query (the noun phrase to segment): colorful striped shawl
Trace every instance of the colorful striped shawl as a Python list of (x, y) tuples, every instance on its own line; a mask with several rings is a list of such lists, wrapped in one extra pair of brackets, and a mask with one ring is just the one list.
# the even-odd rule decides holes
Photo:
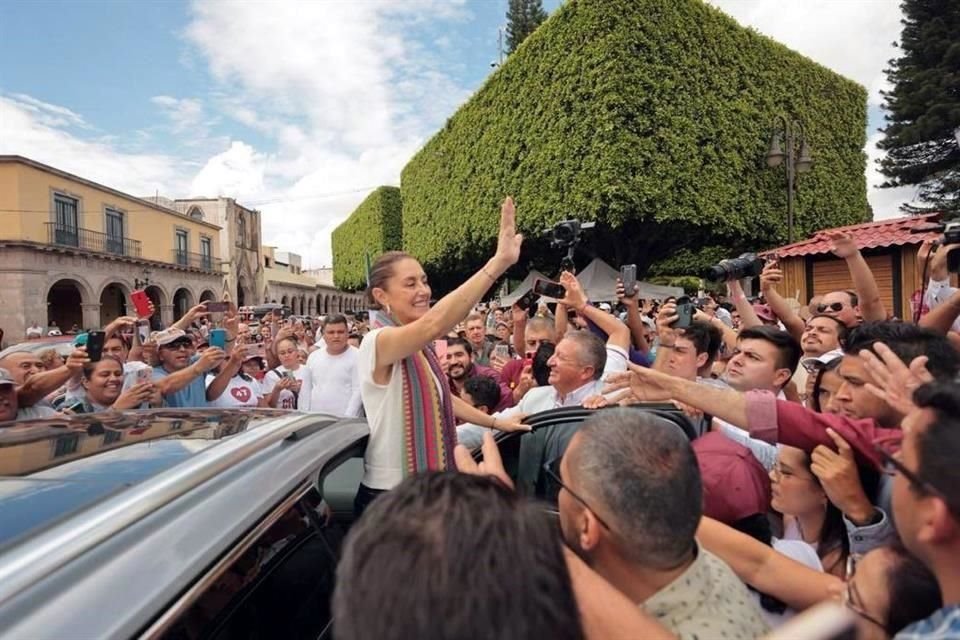
[[(455, 470), (453, 451), (456, 444), (456, 429), (452, 406), (452, 398), (447, 377), (442, 370), (438, 359), (431, 345), (397, 363), (403, 377), (404, 477), (426, 470)], [(371, 328), (396, 327), (397, 323), (393, 318), (380, 311), (370, 311)]]

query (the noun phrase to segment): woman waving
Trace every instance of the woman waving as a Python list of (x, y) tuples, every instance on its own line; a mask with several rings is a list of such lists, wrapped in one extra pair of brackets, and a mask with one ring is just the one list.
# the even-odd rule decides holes
[(371, 330), (361, 344), (358, 362), (362, 398), (371, 432), (365, 456), (365, 473), (354, 504), (358, 515), (378, 493), (392, 488), (409, 475), (422, 471), (454, 469), (453, 450), (456, 444), (455, 416), (474, 423), (503, 430), (524, 429), (519, 423), (499, 423), (453, 396), (432, 347), (433, 341), (444, 336), (465, 317), (500, 276), (519, 259), (522, 236), (516, 232), (514, 203), (508, 196), (502, 206), (496, 253), (481, 269), (458, 288), (430, 307), (431, 290), (424, 270), (416, 259), (404, 252), (389, 252), (379, 257), (371, 269), (367, 293), (371, 306)]

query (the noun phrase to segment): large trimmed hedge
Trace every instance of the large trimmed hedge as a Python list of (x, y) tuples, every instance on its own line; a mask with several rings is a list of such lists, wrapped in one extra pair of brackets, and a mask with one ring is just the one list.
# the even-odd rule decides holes
[(384, 251), (401, 249), (401, 196), (399, 187), (383, 186), (373, 191), (342, 224), (335, 229), (332, 235), (334, 282), (337, 287), (348, 290), (356, 290), (366, 286), (366, 255), (372, 261)]
[[(865, 177), (866, 93), (863, 88), (774, 41), (742, 27), (724, 13), (697, 0), (570, 0), (557, 10), (409, 162), (402, 174), (404, 248), (422, 260), (433, 278), (453, 283), (478, 266), (493, 247), (499, 202), (507, 192), (515, 196), (520, 227), (529, 235), (570, 216), (600, 222), (592, 243), (594, 251), (612, 263), (637, 262), (641, 271), (684, 248), (725, 245), (732, 253), (777, 244), (786, 239), (786, 192), (783, 170), (769, 170), (763, 162), (777, 113), (788, 113), (805, 123), (815, 162), (813, 171), (801, 177), (796, 202), (796, 239), (816, 229), (864, 221), (867, 209)], [(556, 266), (558, 259), (539, 243), (527, 242), (525, 253), (536, 263)]]

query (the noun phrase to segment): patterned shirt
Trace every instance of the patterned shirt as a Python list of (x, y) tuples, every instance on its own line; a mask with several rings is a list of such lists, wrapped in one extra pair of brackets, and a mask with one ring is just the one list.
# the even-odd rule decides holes
[(729, 566), (716, 556), (697, 545), (697, 559), (679, 576), (639, 606), (655, 617), (682, 640), (700, 640), (711, 639), (745, 640), (762, 637), (769, 629), (762, 618), (755, 600)]
[(960, 605), (953, 604), (940, 609), (929, 617), (913, 624), (902, 630), (895, 636), (894, 640), (960, 640)]

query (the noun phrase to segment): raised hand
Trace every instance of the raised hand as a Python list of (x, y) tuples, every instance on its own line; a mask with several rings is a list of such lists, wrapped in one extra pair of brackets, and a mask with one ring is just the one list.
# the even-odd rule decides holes
[(506, 471), (498, 448), (492, 433), (488, 432), (483, 434), (483, 442), (482, 446), (483, 460), (478, 463), (474, 460), (470, 451), (463, 445), (458, 444), (454, 451), (454, 455), (458, 471), (471, 475), (484, 476), (493, 476), (509, 488), (514, 489), (514, 484)]
[(875, 382), (866, 384), (866, 389), (903, 415), (910, 413), (915, 407), (912, 394), (922, 385), (933, 381), (933, 377), (926, 368), (927, 356), (919, 356), (912, 361), (908, 367), (891, 349), (881, 342), (876, 342), (873, 347), (879, 357), (870, 351), (862, 349), (859, 354)]
[(638, 292), (639, 290), (639, 284), (634, 284), (633, 291), (627, 292), (624, 288), (622, 280), (618, 277), (616, 283), (616, 287), (615, 291), (618, 301), (625, 305), (634, 306), (639, 306)]
[(70, 353), (65, 362), (65, 366), (75, 375), (82, 374), (84, 365), (85, 365), (91, 362), (87, 354), (86, 347), (82, 346), (78, 346)]
[(585, 292), (583, 291), (579, 282), (572, 273), (565, 271), (559, 277), (560, 284), (564, 286), (566, 293), (563, 299), (558, 302), (578, 311), (582, 310), (587, 305), (587, 300)]
[(196, 365), (205, 372), (213, 369), (220, 365), (226, 357), (226, 353), (218, 347), (208, 347), (201, 355), (199, 359), (197, 360)]
[(502, 205), (497, 246), (494, 258), (504, 271), (519, 260), (523, 236), (516, 231), (516, 212), (514, 203), (511, 196), (507, 196)]
[(766, 263), (760, 275), (760, 286), (761, 292), (767, 292), (777, 287), (783, 280), (783, 273), (777, 262), (770, 261)]
[(842, 231), (831, 231), (826, 234), (831, 243), (831, 250), (833, 254), (839, 258), (844, 259), (851, 257), (859, 253), (859, 250), (853, 238), (849, 233)]

